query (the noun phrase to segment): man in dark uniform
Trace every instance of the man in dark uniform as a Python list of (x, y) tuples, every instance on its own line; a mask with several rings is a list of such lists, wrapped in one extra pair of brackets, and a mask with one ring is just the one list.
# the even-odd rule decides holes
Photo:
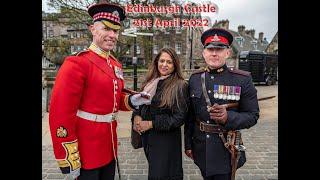
[[(259, 109), (257, 97), (257, 91), (253, 85), (251, 76), (249, 72), (239, 70), (232, 68), (228, 68), (226, 64), (226, 60), (231, 54), (230, 46), (233, 40), (233, 35), (224, 29), (212, 28), (203, 33), (201, 37), (201, 41), (204, 47), (203, 54), (207, 67), (192, 74), (189, 80), (189, 90), (191, 102), (188, 119), (185, 124), (185, 151), (186, 155), (193, 159), (196, 165), (200, 168), (202, 176), (206, 180), (230, 180), (232, 168), (231, 163), (231, 154), (225, 146), (228, 131), (249, 128), (256, 124), (259, 117)], [(243, 152), (237, 166), (239, 167), (243, 165), (245, 161)], [(238, 106), (228, 108), (227, 104), (235, 104)]]
[(143, 98), (141, 94), (127, 95), (124, 91), (124, 82), (121, 63), (109, 53), (115, 46), (118, 39), (119, 31), (121, 27), (120, 22), (125, 19), (125, 12), (123, 8), (117, 5), (105, 3), (92, 4), (88, 9), (88, 13), (93, 19), (93, 24), (89, 27), (93, 37), (92, 43), (88, 49), (72, 56), (68, 56), (65, 60), (57, 75), (51, 98), (49, 122), (55, 157), (63, 174), (69, 174), (80, 180), (113, 180), (115, 173), (115, 166), (117, 159), (117, 135), (116, 131), (118, 110), (128, 111), (142, 104), (150, 103), (150, 100)]

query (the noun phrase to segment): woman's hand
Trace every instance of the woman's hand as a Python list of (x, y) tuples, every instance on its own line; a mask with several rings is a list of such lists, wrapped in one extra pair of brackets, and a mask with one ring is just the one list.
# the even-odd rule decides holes
[(192, 150), (185, 150), (185, 154), (190, 158), (193, 159), (193, 157)]
[(139, 125), (139, 129), (141, 133), (142, 133), (152, 128), (153, 126), (152, 125), (152, 121), (140, 121)]
[(140, 134), (141, 135), (140, 129), (141, 130), (140, 126), (140, 122), (142, 122), (142, 117), (137, 115), (134, 117), (133, 126), (133, 130), (134, 130)]

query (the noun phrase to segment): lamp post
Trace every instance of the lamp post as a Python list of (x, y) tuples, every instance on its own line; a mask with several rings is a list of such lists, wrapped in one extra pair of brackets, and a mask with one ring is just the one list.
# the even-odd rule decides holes
[(137, 55), (136, 48), (137, 50), (136, 43), (136, 37), (134, 37), (134, 54), (132, 59), (133, 69), (134, 70), (133, 73), (134, 87), (133, 86), (134, 91), (137, 91)]
[(137, 47), (136, 38), (138, 35), (143, 36), (153, 36), (153, 33), (152, 33), (136, 32), (135, 30), (134, 35), (135, 35), (134, 40), (134, 55), (132, 63), (133, 63), (134, 73), (134, 90), (137, 91), (137, 79), (138, 81), (137, 74), (137, 59), (138, 61), (137, 56)]
[(136, 92), (137, 90), (137, 79), (138, 81), (137, 74), (137, 59), (138, 61), (137, 54), (137, 46), (136, 39), (137, 35), (146, 36), (153, 36), (153, 33), (149, 33), (137, 32), (136, 29), (130, 29), (126, 30), (121, 34), (127, 36), (134, 37), (134, 44), (133, 42), (134, 48), (134, 52), (132, 60), (133, 68), (134, 72), (133, 73), (134, 86), (133, 88)]
[[(190, 70), (192, 69), (193, 61), (193, 27), (189, 26), (190, 33), (189, 35), (190, 47), (190, 51), (189, 64), (190, 62), (189, 66)], [(189, 19), (190, 21), (193, 17), (193, 16), (190, 12)], [(193, 6), (196, 4), (192, 2), (192, 6)]]
[(192, 67), (193, 61), (192, 63), (193, 59), (192, 60), (193, 52), (193, 30), (191, 26), (190, 28), (191, 33), (190, 42), (190, 58), (189, 56), (190, 60), (190, 69), (191, 71)]

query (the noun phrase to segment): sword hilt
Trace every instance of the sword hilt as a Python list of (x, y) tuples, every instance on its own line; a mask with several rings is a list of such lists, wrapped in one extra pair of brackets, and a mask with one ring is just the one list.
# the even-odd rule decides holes
[(240, 144), (241, 136), (241, 131), (240, 130), (236, 130), (235, 145), (236, 150), (239, 151), (245, 151), (246, 149), (246, 147), (245, 146)]
[(243, 145), (237, 145), (234, 147), (238, 150), (236, 151), (245, 151), (246, 149), (247, 148)]

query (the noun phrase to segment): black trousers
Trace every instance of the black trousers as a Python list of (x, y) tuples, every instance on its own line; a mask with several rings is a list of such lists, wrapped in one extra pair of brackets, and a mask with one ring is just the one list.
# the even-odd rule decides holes
[(204, 176), (204, 180), (231, 180), (231, 173), (227, 174), (222, 174), (216, 175), (205, 177)]
[(93, 169), (88, 170), (80, 168), (80, 176), (76, 179), (79, 180), (114, 180), (115, 172), (115, 159), (108, 164), (99, 168)]

